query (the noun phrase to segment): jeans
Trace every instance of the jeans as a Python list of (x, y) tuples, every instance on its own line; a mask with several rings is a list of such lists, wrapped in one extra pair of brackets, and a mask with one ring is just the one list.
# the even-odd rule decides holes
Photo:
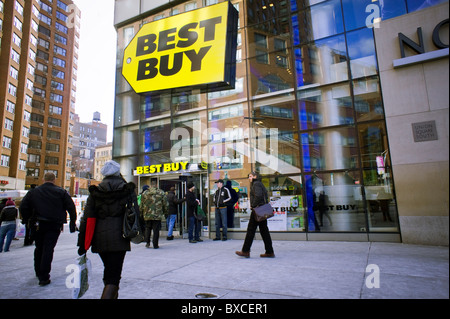
[(221, 238), (220, 233), (220, 227), (222, 223), (223, 231), (223, 238), (226, 239), (227, 237), (227, 208), (225, 207), (223, 208), (216, 208), (215, 211), (215, 220), (216, 234), (216, 238), (220, 239)]
[(188, 222), (189, 222), (188, 229), (188, 235), (189, 241), (196, 240), (200, 239), (200, 222), (193, 216), (191, 217), (189, 217)]
[(40, 281), (45, 281), (50, 279), (51, 264), (53, 259), (54, 249), (57, 243), (62, 228), (62, 224), (47, 222), (40, 221), (39, 224), (35, 239), (34, 264), (35, 272)]
[[(11, 224), (5, 225), (0, 227), (0, 252), (2, 252), (3, 250), (3, 245), (4, 247), (4, 252), (8, 252), (13, 238), (14, 238), (16, 230), (16, 224), (14, 223), (15, 224)], [(6, 236), (6, 242), (4, 242), (5, 238)]]
[(177, 218), (177, 215), (173, 214), (171, 215), (169, 215), (168, 219), (167, 217), (168, 227), (168, 237), (171, 237), (173, 233), (173, 229)]
[(257, 222), (254, 216), (254, 213), (252, 212), (249, 222), (247, 230), (246, 236), (242, 250), (242, 252), (249, 252), (254, 239), (255, 234), (258, 227), (265, 246), (265, 254), (273, 254), (274, 252), (272, 245), (272, 241), (267, 224), (267, 219), (261, 222)]

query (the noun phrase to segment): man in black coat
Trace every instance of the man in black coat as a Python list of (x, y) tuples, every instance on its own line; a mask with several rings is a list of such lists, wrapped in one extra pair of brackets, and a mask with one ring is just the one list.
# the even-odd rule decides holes
[(75, 232), (75, 224), (77, 216), (74, 202), (66, 190), (54, 184), (56, 178), (54, 173), (49, 172), (44, 175), (44, 184), (28, 192), (24, 198), (20, 206), (20, 211), (22, 215), (22, 223), (26, 225), (31, 217), (37, 220), (37, 230), (35, 236), (34, 266), (36, 275), (39, 279), (39, 285), (44, 286), (50, 284), (50, 273), (54, 250), (63, 227), (67, 222), (67, 213), (69, 213), (70, 219), (70, 233)]
[(174, 239), (173, 232), (174, 226), (177, 218), (178, 212), (178, 205), (185, 201), (186, 199), (187, 198), (179, 199), (178, 199), (175, 193), (175, 187), (171, 187), (169, 192), (168, 193), (167, 197), (168, 205), (168, 213), (169, 215), (167, 219), (168, 223), (168, 233), (167, 240), (172, 240)]

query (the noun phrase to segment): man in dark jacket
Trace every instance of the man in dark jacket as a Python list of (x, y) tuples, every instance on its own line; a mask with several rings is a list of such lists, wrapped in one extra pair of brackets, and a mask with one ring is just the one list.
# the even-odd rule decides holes
[(196, 217), (197, 209), (200, 203), (196, 196), (194, 192), (195, 186), (193, 182), (189, 182), (187, 185), (187, 190), (185, 198), (186, 198), (187, 208), (186, 214), (188, 221), (188, 233), (189, 243), (193, 243), (202, 242), (200, 235), (200, 221), (198, 221)]
[(89, 189), (90, 195), (87, 200), (83, 216), (80, 225), (80, 231), (77, 245), (79, 246), (78, 254), (81, 255), (85, 253), (86, 227), (88, 218), (95, 218), (96, 220), (91, 251), (94, 253), (99, 253), (104, 265), (103, 281), (105, 286), (101, 298), (104, 299), (117, 299), (124, 259), (127, 251), (131, 251), (130, 240), (123, 237), (123, 222), (127, 204), (130, 199), (139, 215), (139, 207), (137, 203), (137, 197), (135, 193), (135, 183), (126, 183), (120, 173), (120, 165), (113, 161), (107, 161), (101, 171), (104, 177), (101, 183), (97, 186), (91, 186)]
[(22, 223), (26, 225), (31, 217), (36, 219), (38, 224), (35, 239), (34, 266), (36, 275), (39, 279), (39, 285), (43, 286), (50, 284), (50, 278), (51, 264), (55, 247), (60, 234), (63, 228), (63, 224), (67, 224), (67, 213), (69, 213), (70, 219), (70, 233), (75, 232), (76, 212), (75, 204), (69, 194), (62, 188), (55, 185), (56, 178), (54, 173), (49, 172), (44, 175), (44, 184), (28, 192), (22, 201), (20, 207), (20, 211), (22, 215)]
[(249, 173), (249, 179), (251, 184), (250, 195), (250, 203), (252, 211), (247, 230), (247, 232), (242, 251), (236, 251), (236, 255), (248, 258), (250, 257), (250, 250), (256, 231), (258, 227), (265, 246), (265, 253), (259, 256), (263, 258), (267, 257), (271, 258), (275, 257), (271, 238), (267, 224), (267, 220), (257, 222), (254, 214), (253, 209), (264, 204), (268, 203), (268, 195), (264, 185), (260, 180), (259, 173), (255, 172)]
[(221, 239), (220, 230), (222, 224), (222, 231), (223, 235), (222, 237), (222, 241), (227, 241), (227, 203), (232, 200), (230, 192), (227, 188), (224, 187), (224, 181), (220, 178), (216, 183), (218, 187), (214, 195), (215, 213), (215, 218), (216, 236), (214, 239), (215, 241)]
[(173, 229), (177, 218), (178, 212), (178, 205), (185, 201), (186, 199), (187, 198), (179, 199), (178, 199), (175, 193), (175, 187), (171, 187), (169, 192), (168, 193), (167, 197), (168, 205), (168, 213), (169, 215), (167, 219), (168, 223), (168, 233), (167, 240), (173, 240), (174, 238), (173, 233)]

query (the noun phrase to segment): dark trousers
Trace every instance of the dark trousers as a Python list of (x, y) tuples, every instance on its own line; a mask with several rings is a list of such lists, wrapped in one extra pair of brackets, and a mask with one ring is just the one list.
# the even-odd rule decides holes
[(253, 242), (257, 228), (259, 227), (259, 230), (265, 245), (265, 253), (270, 254), (274, 253), (272, 245), (272, 241), (267, 224), (267, 219), (261, 222), (257, 222), (254, 217), (254, 213), (252, 212), (249, 222), (245, 239), (244, 244), (242, 250), (244, 252), (250, 252), (251, 246)]
[(105, 285), (112, 285), (119, 286), (123, 265), (124, 259), (127, 251), (119, 251), (117, 252), (107, 252), (99, 253), (104, 265), (104, 270), (103, 281)]
[(149, 244), (152, 231), (153, 231), (153, 235), (152, 242), (154, 247), (158, 247), (159, 238), (160, 234), (161, 226), (161, 220), (147, 220), (149, 221), (145, 221), (145, 240), (147, 244)]
[(36, 275), (40, 281), (46, 281), (50, 279), (51, 264), (53, 259), (54, 249), (57, 243), (63, 225), (54, 223), (41, 221), (36, 232), (35, 237), (34, 265)]

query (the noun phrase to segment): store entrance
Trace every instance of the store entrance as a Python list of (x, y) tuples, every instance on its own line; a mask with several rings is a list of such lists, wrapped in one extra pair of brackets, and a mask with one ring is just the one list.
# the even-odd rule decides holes
[[(140, 185), (151, 184), (152, 181), (157, 182), (158, 187), (166, 193), (168, 193), (173, 186), (177, 198), (180, 199), (184, 198), (187, 191), (187, 184), (190, 182), (194, 183), (195, 187), (195, 196), (199, 200), (204, 211), (207, 212), (208, 202), (208, 191), (207, 174), (192, 174), (189, 173), (185, 174), (179, 174), (163, 175), (147, 177), (141, 177), (140, 181)], [(188, 238), (188, 232), (187, 234), (188, 226), (186, 217), (186, 203), (177, 205), (177, 216), (174, 228), (174, 237), (180, 236), (183, 238)], [(168, 230), (168, 226), (166, 222), (162, 222), (161, 236), (165, 236)], [(208, 226), (208, 221), (204, 221), (202, 227), (202, 234), (204, 229), (209, 229), (203, 226)]]

